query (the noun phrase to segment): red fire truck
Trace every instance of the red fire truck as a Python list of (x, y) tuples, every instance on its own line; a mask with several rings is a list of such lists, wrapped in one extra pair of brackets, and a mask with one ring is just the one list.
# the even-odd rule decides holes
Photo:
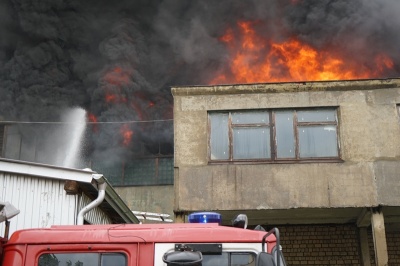
[(134, 266), (198, 266), (228, 266), (239, 265), (262, 266), (286, 266), (280, 247), (279, 229), (275, 228), (267, 232), (260, 227), (256, 230), (247, 229), (247, 217), (240, 215), (234, 221), (232, 226), (221, 226), (219, 213), (202, 212), (189, 215), (189, 223), (161, 224), (127, 224), (54, 226), (43, 229), (29, 229), (17, 231), (7, 240), (3, 241), (2, 250), (2, 266)]

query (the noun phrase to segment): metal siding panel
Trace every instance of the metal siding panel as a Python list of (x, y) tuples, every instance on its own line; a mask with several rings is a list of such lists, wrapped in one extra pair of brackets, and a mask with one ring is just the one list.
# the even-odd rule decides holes
[[(10, 234), (18, 229), (48, 227), (52, 225), (71, 225), (75, 224), (77, 201), (78, 195), (67, 195), (64, 190), (64, 181), (48, 179), (37, 177), (32, 177), (5, 173), (0, 173), (0, 190), (1, 188), (0, 200), (9, 202), (20, 210), (20, 214), (10, 220)], [(4, 231), (4, 223), (0, 223), (0, 234), (3, 235)]]

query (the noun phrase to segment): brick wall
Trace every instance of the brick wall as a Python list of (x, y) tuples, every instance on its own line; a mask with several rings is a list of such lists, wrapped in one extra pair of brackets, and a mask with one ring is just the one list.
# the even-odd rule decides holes
[(298, 226), (282, 226), (278, 227), (281, 233), (281, 243), (286, 261), (288, 266), (305, 265), (352, 265), (357, 266), (361, 265), (359, 251), (358, 231), (356, 226), (350, 225), (334, 225), (330, 226), (324, 225), (319, 225), (307, 226), (302, 225)]
[[(359, 244), (358, 228), (354, 225), (310, 225), (288, 226), (279, 226), (281, 237), (281, 244), (283, 248), (283, 252), (288, 266), (305, 265), (344, 265), (349, 266), (362, 265)], [(388, 250), (389, 266), (395, 266), (400, 265), (400, 232), (386, 232), (387, 248)], [(370, 250), (370, 259), (371, 265), (375, 265), (373, 240), (371, 227), (368, 230), (368, 238)]]
[[(388, 265), (391, 266), (396, 266), (400, 265), (400, 232), (386, 232), (386, 236), (388, 255)], [(371, 265), (375, 265), (374, 252), (373, 239), (371, 230), (369, 230), (369, 243), (370, 253)]]
[(389, 265), (400, 265), (400, 232), (389, 232), (386, 234), (387, 240), (387, 244), (389, 261)]

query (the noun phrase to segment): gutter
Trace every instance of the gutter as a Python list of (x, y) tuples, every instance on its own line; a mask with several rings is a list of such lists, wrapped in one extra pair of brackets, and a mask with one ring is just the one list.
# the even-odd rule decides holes
[(105, 197), (107, 184), (104, 179), (102, 175), (98, 174), (93, 174), (93, 180), (97, 183), (98, 191), (98, 197), (89, 204), (81, 209), (79, 213), (78, 214), (77, 221), (77, 225), (83, 225), (84, 223), (84, 215), (91, 210), (100, 205), (103, 201)]

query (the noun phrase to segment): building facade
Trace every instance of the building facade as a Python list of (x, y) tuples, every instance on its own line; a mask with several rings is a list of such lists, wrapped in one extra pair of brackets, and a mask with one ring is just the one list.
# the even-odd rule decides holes
[(235, 85), (183, 87), (171, 88), (174, 99), (174, 175), (175, 197), (174, 209), (176, 221), (185, 221), (187, 214), (194, 211), (213, 210), (221, 213), (226, 225), (238, 213), (248, 214), (250, 226), (262, 225), (268, 227), (278, 226), (282, 232), (282, 241), (288, 265), (396, 265), (400, 264), (400, 249), (398, 243), (400, 215), (399, 179), (400, 161), (400, 125), (399, 121), (400, 79), (364, 80)]

